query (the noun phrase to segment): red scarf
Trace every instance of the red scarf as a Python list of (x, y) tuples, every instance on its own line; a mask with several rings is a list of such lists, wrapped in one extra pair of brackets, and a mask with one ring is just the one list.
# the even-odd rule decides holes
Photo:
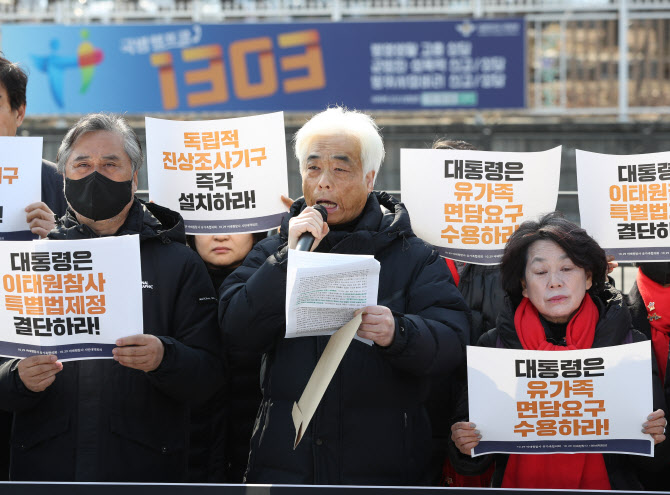
[(458, 286), (460, 279), (460, 275), (459, 275), (457, 267), (455, 263), (452, 259), (446, 258), (445, 259), (446, 263), (449, 269), (454, 280), (454, 285)]
[(659, 366), (662, 383), (665, 383), (665, 379), (670, 343), (670, 287), (665, 287), (655, 282), (648, 277), (639, 269), (638, 270), (636, 282), (641, 296), (644, 302), (651, 328), (651, 335), (654, 352)]
[(547, 341), (544, 328), (539, 318), (538, 311), (528, 298), (524, 298), (516, 310), (514, 321), (517, 334), (524, 349), (529, 350), (571, 350), (591, 348), (595, 334), (595, 327), (599, 317), (598, 309), (589, 295), (585, 294), (581, 304), (576, 313), (568, 323), (566, 333), (566, 347), (553, 344)]
[[(593, 490), (611, 490), (610, 483), (602, 454), (510, 454), (502, 483), (502, 488), (578, 489)], [(587, 293), (579, 308), (568, 324), (566, 332), (566, 347), (551, 344), (546, 339), (546, 335), (537, 310), (528, 299), (524, 298), (515, 313), (515, 328), (524, 350), (569, 350), (590, 348), (593, 344), (595, 329), (599, 316), (598, 308)]]

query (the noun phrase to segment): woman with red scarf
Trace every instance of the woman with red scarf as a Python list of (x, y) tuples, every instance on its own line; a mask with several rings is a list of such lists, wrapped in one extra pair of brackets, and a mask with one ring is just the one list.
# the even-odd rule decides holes
[[(477, 343), (481, 346), (519, 349), (556, 351), (604, 347), (645, 340), (644, 336), (632, 327), (630, 314), (625, 305), (621, 293), (606, 283), (607, 263), (605, 251), (582, 229), (555, 212), (542, 217), (539, 222), (525, 221), (510, 238), (505, 248), (501, 266), (503, 288), (507, 295), (507, 309), (498, 316), (496, 328), (483, 335)], [(477, 445), (485, 432), (479, 432), (474, 424), (466, 421), (452, 425), (452, 443), (459, 453), (451, 452), (455, 468), (465, 474), (476, 474), (495, 460), (496, 466), (492, 483), (494, 487), (516, 488), (610, 490), (638, 490), (643, 489), (636, 472), (640, 464), (655, 463), (653, 458), (615, 454), (521, 454), (470, 457), (471, 449)], [(655, 368), (654, 407), (658, 408), (641, 423), (642, 432), (652, 435), (655, 445), (665, 440), (665, 402)]]

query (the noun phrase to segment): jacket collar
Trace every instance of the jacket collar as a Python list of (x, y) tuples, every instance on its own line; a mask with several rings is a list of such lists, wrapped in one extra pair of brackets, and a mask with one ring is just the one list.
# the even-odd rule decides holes
[[(176, 242), (185, 243), (185, 231), (182, 217), (176, 212), (153, 203), (146, 203), (137, 198), (135, 198), (124, 223), (114, 236), (139, 234), (141, 242), (153, 238), (159, 238), (163, 243)], [(61, 218), (55, 228), (49, 235), (49, 239), (81, 239), (99, 237), (94, 231), (87, 226), (79, 223), (73, 210), (69, 207), (65, 215)]]

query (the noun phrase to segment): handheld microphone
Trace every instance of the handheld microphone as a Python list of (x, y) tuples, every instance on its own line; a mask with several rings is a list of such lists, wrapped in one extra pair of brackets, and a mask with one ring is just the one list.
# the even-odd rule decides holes
[[(315, 239), (313, 235), (309, 232), (305, 232), (301, 234), (297, 242), (295, 249), (299, 251), (305, 251), (309, 252), (311, 249)], [(324, 206), (318, 204), (312, 207), (320, 213), (325, 223), (327, 220), (328, 212)]]

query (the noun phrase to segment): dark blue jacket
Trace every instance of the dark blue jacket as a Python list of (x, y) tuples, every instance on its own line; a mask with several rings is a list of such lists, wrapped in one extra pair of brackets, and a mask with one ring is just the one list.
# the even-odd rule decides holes
[[(285, 313), (288, 215), (277, 235), (259, 242), (243, 263), (222, 285), (219, 315), (227, 353), (256, 350), (265, 352), (262, 374), (263, 398), (252, 439), (246, 481), (254, 483), (402, 485), (423, 483), (431, 446), (430, 426), (423, 404), (427, 395), (430, 375), (448, 374), (462, 363), (469, 330), (466, 304), (452, 281), (446, 265), (433, 249), (412, 233), (409, 216), (404, 206), (385, 193), (372, 193), (355, 225), (343, 230), (335, 226), (319, 245), (317, 251), (336, 253), (373, 255), (381, 263), (378, 304), (389, 307), (395, 316), (395, 338), (389, 347), (370, 346), (354, 340), (344, 357), (298, 447), (293, 450), (295, 432), (291, 416), (292, 404), (298, 400), (328, 341), (328, 337), (308, 337), (285, 339)], [(289, 217), (297, 215), (305, 208), (304, 199), (293, 204)], [(380, 204), (390, 211), (382, 212)]]

